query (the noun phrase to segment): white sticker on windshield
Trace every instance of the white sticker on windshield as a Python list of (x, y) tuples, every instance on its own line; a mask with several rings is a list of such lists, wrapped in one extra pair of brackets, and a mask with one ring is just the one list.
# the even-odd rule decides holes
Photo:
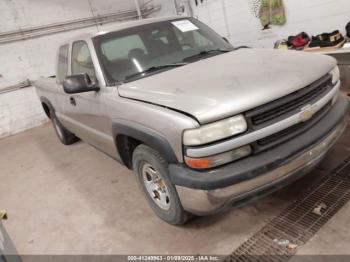
[(179, 20), (181, 21), (176, 21), (172, 22), (173, 25), (177, 27), (180, 31), (185, 32), (193, 31), (198, 30), (200, 29), (190, 21), (188, 20)]

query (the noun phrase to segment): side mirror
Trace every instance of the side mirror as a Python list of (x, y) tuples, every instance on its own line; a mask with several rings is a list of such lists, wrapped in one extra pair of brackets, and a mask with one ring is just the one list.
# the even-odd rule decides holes
[(64, 91), (68, 94), (72, 94), (96, 91), (100, 90), (100, 88), (96, 85), (98, 84), (92, 83), (92, 82), (88, 74), (84, 73), (86, 74), (79, 74), (68, 76), (64, 79), (63, 84)]

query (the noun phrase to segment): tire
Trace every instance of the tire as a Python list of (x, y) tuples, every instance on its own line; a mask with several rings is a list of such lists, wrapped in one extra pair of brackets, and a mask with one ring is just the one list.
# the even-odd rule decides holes
[(65, 128), (60, 122), (53, 111), (49, 114), (51, 115), (51, 120), (55, 131), (61, 143), (65, 145), (70, 145), (75, 143), (80, 140), (79, 139), (79, 138)]
[(168, 223), (174, 225), (182, 225), (186, 223), (190, 217), (190, 214), (186, 212), (183, 208), (176, 190), (168, 177), (168, 164), (157, 151), (145, 145), (140, 145), (133, 151), (133, 168), (138, 184), (148, 203), (158, 217)]

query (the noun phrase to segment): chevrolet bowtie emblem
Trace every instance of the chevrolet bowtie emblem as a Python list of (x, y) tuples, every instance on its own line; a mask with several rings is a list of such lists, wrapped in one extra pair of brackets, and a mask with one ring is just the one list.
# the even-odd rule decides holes
[(300, 122), (305, 122), (312, 118), (318, 110), (317, 111), (317, 106), (307, 105), (301, 109), (301, 114), (300, 112), (299, 118)]

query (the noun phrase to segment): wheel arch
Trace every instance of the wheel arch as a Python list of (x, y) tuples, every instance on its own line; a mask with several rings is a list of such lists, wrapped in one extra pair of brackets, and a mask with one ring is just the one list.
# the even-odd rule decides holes
[(40, 97), (41, 104), (46, 115), (50, 120), (51, 118), (51, 112), (54, 112), (55, 111), (53, 106), (50, 101), (46, 98), (44, 97)]
[(171, 146), (167, 140), (159, 133), (149, 128), (143, 126), (139, 124), (133, 122), (123, 121), (124, 122), (113, 123), (112, 127), (113, 135), (117, 149), (123, 164), (130, 169), (132, 169), (132, 155), (135, 148), (140, 144), (144, 144), (152, 148), (160, 153), (165, 160), (169, 163), (178, 163), (178, 160)]

